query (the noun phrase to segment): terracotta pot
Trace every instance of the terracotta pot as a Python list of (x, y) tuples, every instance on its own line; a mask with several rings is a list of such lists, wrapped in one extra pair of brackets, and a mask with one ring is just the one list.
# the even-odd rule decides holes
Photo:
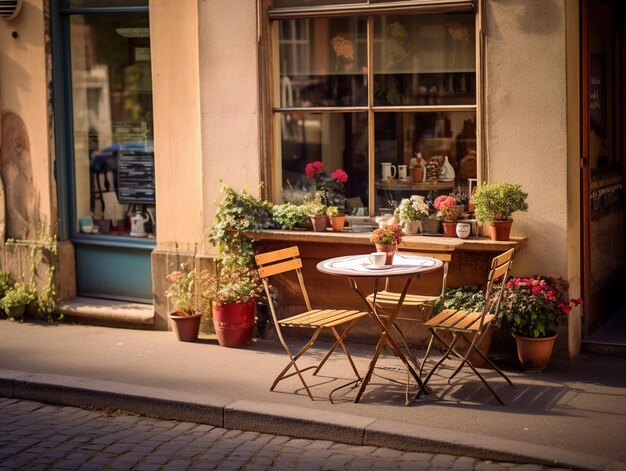
[(442, 223), (443, 227), (443, 230), (444, 236), (449, 237), (456, 237), (456, 227), (457, 223), (455, 222), (444, 222)]
[(376, 251), (381, 252), (385, 252), (386, 254), (385, 265), (392, 265), (394, 256), (397, 249), (397, 244), (383, 244), (375, 243)]
[(213, 321), (219, 344), (226, 347), (236, 347), (245, 345), (250, 343), (255, 320), (255, 303), (228, 303), (220, 305), (215, 305), (212, 310), (213, 317)]
[(532, 372), (542, 371), (547, 368), (551, 355), (556, 337), (556, 335), (540, 338), (532, 338), (513, 334), (516, 340), (518, 359), (522, 368), (527, 371)]
[(175, 312), (168, 314), (168, 316), (171, 322), (172, 330), (179, 341), (190, 342), (194, 342), (197, 340), (198, 336), (201, 318), (201, 314), (199, 313), (192, 315), (181, 315)]
[(335, 216), (331, 216), (330, 219), (331, 226), (333, 231), (337, 232), (341, 232), (343, 230), (345, 223), (345, 215), (339, 215)]
[(25, 310), (25, 305), (18, 305), (20, 306), (16, 306), (6, 307), (4, 309), (10, 321), (22, 320)]
[(501, 241), (508, 241), (510, 236), (511, 227), (513, 220), (509, 220), (501, 221), (493, 221), (493, 223), (488, 225), (490, 229), (490, 235), (492, 240)]
[(411, 176), (414, 183), (419, 183), (423, 182), (424, 176), (424, 171), (423, 167), (419, 166), (420, 167), (412, 167), (411, 170)]
[(316, 216), (312, 216), (310, 219), (313, 226), (313, 230), (317, 232), (325, 232), (327, 227), (328, 227), (329, 221), (328, 216), (324, 215), (320, 215)]

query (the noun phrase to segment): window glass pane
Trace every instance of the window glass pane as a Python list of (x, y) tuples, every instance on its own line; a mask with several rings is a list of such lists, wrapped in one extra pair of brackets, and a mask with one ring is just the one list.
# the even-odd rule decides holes
[(367, 3), (367, 0), (272, 0), (272, 7), (305, 7), (327, 5), (344, 4)]
[(357, 17), (355, 18), (328, 18), (279, 21), (279, 53), (280, 84), (275, 101), (282, 107), (350, 106), (365, 106), (367, 102), (366, 76), (367, 72), (366, 19)]
[(281, 113), (279, 117), (280, 123), (280, 136), (282, 159), (282, 174), (281, 178), (284, 200), (300, 204), (304, 195), (316, 189), (316, 179), (307, 177), (305, 170), (307, 164), (318, 161), (323, 162), (325, 174), (329, 176), (338, 169), (344, 170), (349, 178), (343, 185), (342, 191), (336, 191), (334, 204), (341, 206), (345, 204), (347, 209), (367, 206), (368, 198), (368, 158), (367, 113)]
[(151, 67), (148, 13), (128, 15), (115, 14), (75, 15), (70, 16), (71, 66), (74, 146), (75, 210), (74, 230), (99, 232), (112, 235), (144, 237), (156, 230), (153, 216), (155, 203)]
[(442, 105), (475, 104), (476, 100), (475, 65), (475, 17), (473, 13), (443, 13), (439, 14), (395, 15), (376, 16), (374, 22), (374, 96), (375, 105)]
[[(376, 213), (382, 208), (392, 207), (402, 199), (414, 194), (435, 196), (442, 192), (450, 193), (454, 189), (460, 186), (463, 191), (467, 191), (469, 178), (476, 178), (477, 173), (476, 120), (476, 112), (444, 112), (414, 113), (375, 113), (375, 159)], [(455, 174), (451, 181), (426, 182), (414, 180), (418, 176), (411, 171), (412, 159), (418, 151), (425, 162), (436, 161), (441, 166), (447, 156)], [(394, 178), (383, 178), (383, 166), (387, 171), (386, 175)], [(400, 173), (406, 173), (406, 178), (400, 179)], [(401, 164), (407, 167), (405, 172), (400, 168)], [(447, 177), (437, 172), (443, 181)]]
[(107, 7), (123, 7), (148, 6), (148, 0), (69, 0), (69, 8), (84, 8)]

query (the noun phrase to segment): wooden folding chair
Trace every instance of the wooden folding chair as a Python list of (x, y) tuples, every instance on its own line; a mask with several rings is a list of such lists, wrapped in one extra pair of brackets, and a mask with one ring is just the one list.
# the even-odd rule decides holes
[[(508, 276), (513, 258), (514, 248), (492, 259), (485, 295), (485, 306), (481, 312), (469, 312), (464, 310), (446, 309), (433, 317), (424, 324), (432, 334), (427, 352), (422, 362), (425, 363), (430, 352), (430, 346), (435, 339), (445, 351), (442, 357), (434, 366), (423, 381), (417, 395), (419, 397), (427, 383), (438, 368), (452, 355), (462, 360), (450, 377), (448, 383), (467, 364), (502, 405), (505, 405), (500, 398), (486, 380), (472, 364), (469, 358), (472, 351), (476, 352), (512, 386), (510, 379), (477, 347), (482, 339), (487, 333), (496, 317), (500, 304), (505, 282)], [(455, 348), (459, 339), (469, 345), (466, 353), (462, 354)], [(447, 331), (452, 335), (452, 339), (448, 343), (440, 334)], [(498, 286), (498, 279), (502, 281)]]
[[(315, 368), (314, 375), (316, 375), (337, 346), (341, 346), (348, 361), (358, 381), (362, 379), (357, 370), (345, 344), (344, 339), (357, 321), (369, 313), (363, 311), (340, 309), (313, 309), (308, 296), (301, 271), (302, 265), (297, 246), (260, 254), (255, 257), (259, 275), (263, 283), (276, 330), (281, 343), (289, 357), (289, 362), (276, 378), (270, 389), (272, 391), (280, 381), (297, 374), (312, 401), (313, 399), (311, 392), (302, 375), (304, 371)], [(295, 271), (307, 310), (303, 312), (284, 319), (279, 319), (272, 298), (268, 279), (273, 276), (285, 273)], [(304, 368), (299, 368), (296, 362), (314, 343), (322, 331), (327, 328), (332, 332), (336, 341), (318, 365), (311, 366)], [(290, 327), (315, 329), (311, 338), (294, 356), (285, 341), (281, 328)], [(343, 331), (340, 335), (337, 327), (344, 325)], [(295, 371), (289, 374), (286, 373), (293, 367)]]
[[(452, 253), (435, 253), (411, 252), (412, 254), (439, 259), (443, 262), (443, 268), (441, 282), (441, 289), (440, 293), (436, 295), (406, 294), (403, 304), (403, 309), (409, 308), (415, 310), (418, 316), (428, 312), (432, 313), (435, 305), (443, 306), (445, 300), (445, 296), (449, 266), (452, 257)], [(379, 307), (392, 307), (396, 305), (402, 293), (391, 291), (389, 285), (388, 277), (385, 282), (385, 289), (377, 293), (374, 300), (374, 294), (369, 294), (367, 298), (370, 303), (376, 302)], [(408, 347), (406, 339), (399, 329), (396, 330), (402, 338), (404, 345), (417, 368), (422, 369), (423, 361), (421, 366), (415, 357)], [(398, 317), (397, 320), (405, 320), (414, 321), (417, 319), (404, 317)], [(428, 345), (427, 352), (431, 351), (432, 343), (432, 337)]]

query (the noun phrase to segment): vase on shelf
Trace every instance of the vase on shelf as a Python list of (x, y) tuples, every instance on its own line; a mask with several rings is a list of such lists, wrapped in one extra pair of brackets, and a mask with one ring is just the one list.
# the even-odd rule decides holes
[(404, 221), (403, 226), (403, 232), (407, 235), (416, 235), (420, 230), (421, 225), (420, 221)]
[(397, 244), (385, 244), (375, 243), (376, 251), (379, 252), (385, 252), (386, 254), (385, 265), (392, 265), (394, 256), (397, 250)]

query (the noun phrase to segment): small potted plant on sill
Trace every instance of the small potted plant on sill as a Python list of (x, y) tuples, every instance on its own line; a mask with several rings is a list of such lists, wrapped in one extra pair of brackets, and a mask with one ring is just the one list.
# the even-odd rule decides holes
[(307, 214), (311, 218), (311, 222), (313, 226), (313, 230), (317, 232), (325, 232), (330, 222), (326, 213), (327, 209), (327, 205), (324, 203), (325, 195), (324, 191), (315, 191), (306, 197), (303, 205)]
[(167, 280), (170, 281), (170, 285), (165, 294), (174, 309), (168, 315), (171, 322), (173, 332), (179, 341), (193, 342), (197, 341), (200, 326), (201, 314), (198, 309), (198, 298), (202, 289), (202, 278), (206, 276), (204, 272), (198, 273), (195, 266), (190, 267), (187, 263), (182, 263), (179, 270), (176, 270), (167, 275)]
[(206, 291), (204, 292), (205, 300), (212, 304), (212, 317), (219, 344), (228, 347), (238, 347), (250, 343), (255, 320), (255, 305), (262, 292), (262, 286), (256, 270), (244, 266), (228, 265), (219, 266), (215, 275), (209, 278)]
[(391, 265), (395, 254), (404, 234), (400, 225), (396, 224), (385, 225), (373, 231), (370, 237), (370, 241), (374, 243), (377, 252), (385, 252), (386, 256), (385, 265)]
[(582, 299), (569, 299), (569, 283), (563, 279), (547, 276), (535, 276), (526, 278), (510, 278), (506, 283), (498, 318), (499, 323), (506, 323), (511, 329), (516, 341), (519, 362), (526, 371), (541, 371), (547, 367), (557, 335), (557, 326), (566, 319), (573, 307), (582, 304)]
[(401, 199), (400, 205), (396, 208), (395, 213), (399, 218), (401, 224), (406, 235), (415, 235), (421, 230), (421, 221), (427, 217), (429, 212), (429, 207), (423, 196), (413, 195), (408, 198)]
[(448, 195), (441, 195), (435, 199), (434, 204), (435, 209), (438, 211), (438, 217), (442, 218), (443, 232), (446, 237), (456, 237), (456, 226), (459, 215), (459, 208), (457, 204), (457, 200), (453, 197)]
[(528, 194), (522, 190), (521, 186), (517, 184), (505, 183), (496, 183), (494, 184), (484, 183), (478, 187), (471, 198), (475, 207), (475, 215), (478, 220), (487, 224), (490, 229), (491, 239), (504, 241), (509, 240), (511, 227), (513, 220), (510, 218), (515, 211), (528, 211), (528, 206), (526, 202)]
[(0, 301), (0, 305), (5, 311), (10, 320), (14, 321), (22, 319), (23, 317), (26, 306), (36, 299), (36, 294), (34, 290), (24, 282), (16, 282), (14, 285), (9, 287)]
[(330, 220), (331, 227), (334, 232), (340, 232), (343, 230), (345, 223), (345, 214), (340, 213), (338, 206), (329, 206), (326, 213)]
[(286, 230), (290, 230), (308, 221), (308, 217), (305, 206), (297, 205), (288, 202), (283, 204), (274, 205), (271, 210), (273, 219), (278, 227)]

